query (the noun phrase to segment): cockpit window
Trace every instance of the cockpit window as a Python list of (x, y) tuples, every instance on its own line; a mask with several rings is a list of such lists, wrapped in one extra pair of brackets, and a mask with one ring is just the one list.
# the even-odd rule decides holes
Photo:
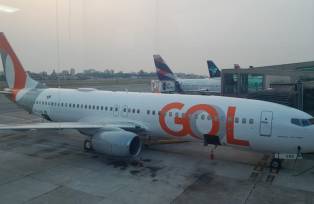
[(303, 127), (307, 126), (314, 125), (314, 118), (308, 119), (302, 119), (292, 118), (291, 121), (292, 124)]
[(300, 121), (299, 119), (292, 118), (291, 121), (291, 123), (296, 125), (301, 126)]

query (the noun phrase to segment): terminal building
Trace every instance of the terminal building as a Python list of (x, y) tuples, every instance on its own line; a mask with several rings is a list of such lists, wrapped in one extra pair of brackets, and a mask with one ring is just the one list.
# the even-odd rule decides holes
[(222, 95), (229, 96), (249, 98), (274, 102), (294, 107), (312, 114), (314, 113), (314, 61), (295, 63), (288, 64), (267, 66), (261, 67), (251, 67), (247, 69), (242, 69), (238, 68), (232, 69), (222, 69), (222, 79), (221, 83), (222, 89)]

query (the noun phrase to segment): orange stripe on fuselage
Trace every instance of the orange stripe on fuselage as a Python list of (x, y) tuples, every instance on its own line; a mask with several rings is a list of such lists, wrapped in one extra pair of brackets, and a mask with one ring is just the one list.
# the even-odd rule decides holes
[(236, 139), (234, 133), (234, 120), (236, 109), (236, 107), (230, 107), (228, 108), (227, 117), (226, 125), (227, 137), (227, 142), (228, 144), (232, 144), (242, 146), (250, 146), (249, 141), (244, 140)]

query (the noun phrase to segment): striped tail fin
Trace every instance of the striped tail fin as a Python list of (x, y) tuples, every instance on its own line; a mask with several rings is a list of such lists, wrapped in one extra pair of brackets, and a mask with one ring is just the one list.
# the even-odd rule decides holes
[(177, 78), (175, 74), (174, 74), (166, 63), (162, 58), (160, 55), (153, 55), (155, 65), (156, 69), (156, 71), (158, 78), (160, 81), (167, 80), (176, 80)]
[(22, 65), (17, 56), (10, 45), (4, 34), (5, 33), (0, 32), (0, 53), (3, 66), (4, 70), (5, 77), (7, 85), (12, 92), (12, 98), (15, 102), (18, 94), (22, 89), (29, 89), (36, 88), (39, 84), (39, 83), (31, 78), (25, 70)]

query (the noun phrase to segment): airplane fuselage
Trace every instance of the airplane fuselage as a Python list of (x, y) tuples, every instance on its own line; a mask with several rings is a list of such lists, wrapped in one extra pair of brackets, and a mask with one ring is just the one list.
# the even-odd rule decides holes
[(118, 92), (104, 91), (89, 89), (34, 89), (25, 91), (28, 94), (19, 93), (21, 100), (17, 99), (17, 103), (21, 105), (29, 111), (35, 114), (56, 122), (77, 122), (81, 121), (88, 122), (106, 123), (106, 121), (119, 121), (134, 122), (143, 126), (148, 130), (150, 136), (202, 140), (204, 134), (211, 136), (218, 136), (222, 145), (229, 145), (251, 149), (255, 151), (270, 152), (291, 153), (296, 154), (299, 147), (303, 153), (314, 152), (314, 125), (303, 126), (292, 124), (291, 119), (310, 119), (311, 116), (301, 111), (292, 108), (277, 104), (268, 102), (253, 100), (218, 96), (204, 96), (168, 94), (139, 93), (131, 92)]
[(183, 92), (197, 92), (204, 93), (208, 92), (217, 93), (221, 93), (221, 78), (219, 77), (215, 78), (211, 78), (197, 79), (177, 79), (178, 84), (179, 82), (180, 87)]

